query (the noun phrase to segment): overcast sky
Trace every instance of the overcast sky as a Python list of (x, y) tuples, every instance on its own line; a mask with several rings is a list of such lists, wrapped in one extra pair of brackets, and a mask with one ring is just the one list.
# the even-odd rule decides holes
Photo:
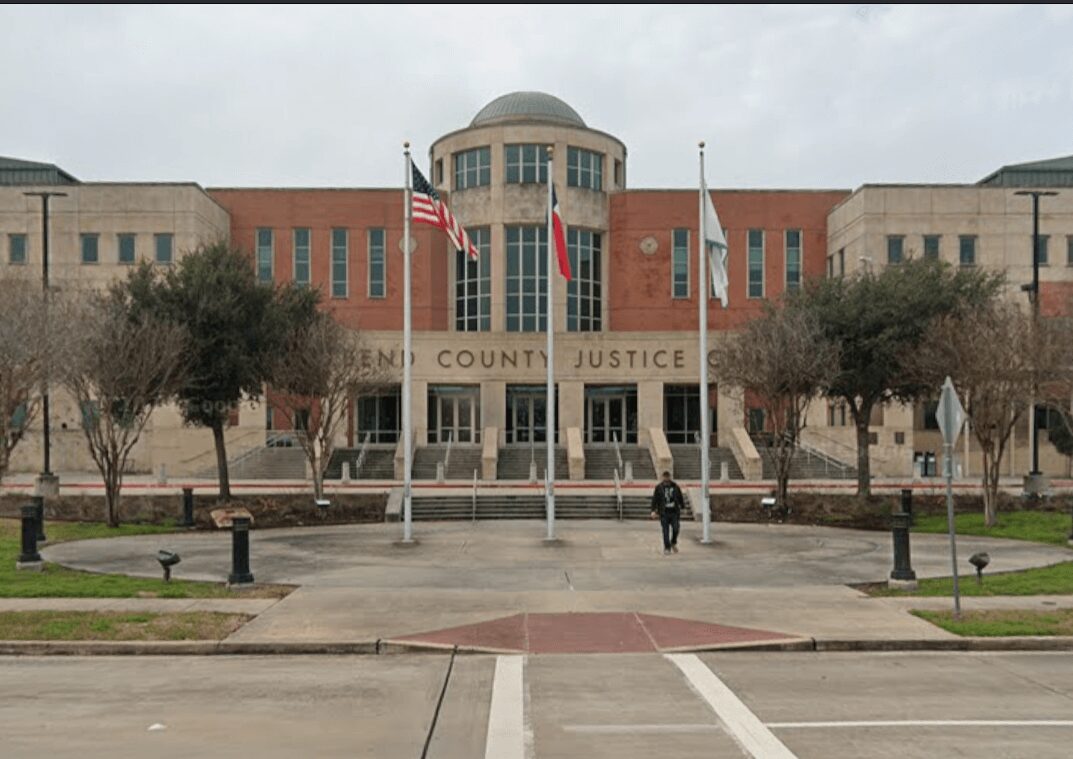
[(696, 184), (695, 142), (708, 141), (711, 187), (854, 187), (865, 182), (970, 182), (1003, 164), (1073, 154), (1073, 9), (1057, 7), (920, 7), (852, 6), (784, 7), (570, 6), (554, 9), (535, 7), (257, 7), (1, 7), (0, 12), (0, 155), (55, 162), (83, 180), (194, 180), (206, 186), (400, 186), (400, 142), (408, 137), (422, 158), (436, 137), (466, 125), (485, 102), (512, 90), (542, 90), (563, 98), (594, 128), (609, 132), (626, 142), (631, 187), (684, 187)]

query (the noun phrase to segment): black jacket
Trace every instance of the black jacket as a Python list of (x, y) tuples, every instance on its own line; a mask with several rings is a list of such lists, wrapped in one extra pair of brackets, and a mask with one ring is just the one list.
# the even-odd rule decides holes
[(670, 487), (672, 491), (672, 498), (680, 513), (684, 508), (684, 498), (681, 490), (677, 484), (672, 481), (666, 483), (661, 481), (655, 487), (651, 501), (651, 510), (658, 513), (662, 516), (666, 505), (666, 499), (664, 495), (664, 487)]

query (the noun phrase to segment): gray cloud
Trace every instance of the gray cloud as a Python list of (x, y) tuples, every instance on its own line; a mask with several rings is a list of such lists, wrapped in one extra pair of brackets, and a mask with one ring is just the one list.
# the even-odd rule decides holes
[(0, 7), (0, 154), (56, 162), (81, 178), (107, 180), (195, 180), (207, 185), (303, 185), (400, 186), (400, 146), (408, 137), (422, 156), (435, 137), (466, 125), (482, 104), (507, 91), (535, 88), (557, 94), (576, 108), (589, 125), (621, 137), (630, 151), (629, 180), (632, 187), (689, 187), (696, 181), (695, 144), (707, 140), (711, 186), (768, 187), (852, 187), (864, 182), (973, 182), (1001, 164), (1073, 153), (1073, 57), (1069, 53), (1073, 11), (1065, 7), (922, 6), (711, 7), (661, 6), (474, 7), (82, 6)]

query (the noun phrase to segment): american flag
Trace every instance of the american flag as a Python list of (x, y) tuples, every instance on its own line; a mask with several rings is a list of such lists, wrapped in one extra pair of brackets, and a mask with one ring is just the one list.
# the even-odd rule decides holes
[(471, 260), (478, 260), (479, 251), (469, 238), (466, 232), (441, 199), (439, 195), (411, 160), (412, 176), (412, 217), (414, 221), (427, 224), (444, 230), (456, 250), (465, 250)]

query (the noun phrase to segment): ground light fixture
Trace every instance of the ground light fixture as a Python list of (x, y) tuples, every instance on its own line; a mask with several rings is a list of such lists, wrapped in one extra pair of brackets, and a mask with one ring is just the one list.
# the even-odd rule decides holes
[(171, 568), (179, 563), (181, 559), (177, 553), (167, 550), (159, 550), (156, 557), (162, 568), (164, 573), (164, 582), (170, 582), (171, 576)]
[(976, 552), (967, 560), (976, 568), (978, 584), (982, 584), (982, 575), (983, 569), (987, 567), (990, 562), (990, 555), (986, 552)]

